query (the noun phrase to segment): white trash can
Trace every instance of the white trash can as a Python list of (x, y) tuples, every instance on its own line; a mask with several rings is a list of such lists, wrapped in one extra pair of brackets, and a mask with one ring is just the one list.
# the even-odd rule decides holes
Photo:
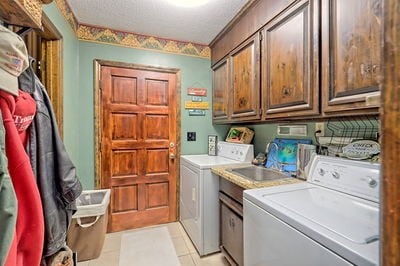
[(77, 211), (72, 217), (72, 221), (67, 236), (67, 244), (72, 250), (72, 251), (77, 253), (78, 262), (79, 261), (94, 259), (99, 257), (103, 246), (107, 229), (108, 215), (108, 206), (110, 199), (110, 189), (106, 189), (102, 190), (87, 190), (82, 192), (82, 193), (76, 201)]

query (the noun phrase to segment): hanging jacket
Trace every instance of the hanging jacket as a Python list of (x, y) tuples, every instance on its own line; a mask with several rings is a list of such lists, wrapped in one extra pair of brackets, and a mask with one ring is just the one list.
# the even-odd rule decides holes
[(30, 67), (19, 76), (20, 89), (32, 95), (36, 102), (37, 106), (37, 112), (31, 127), (29, 139), (27, 148), (34, 174), (36, 177), (38, 186), (42, 200), (45, 224), (45, 240), (43, 253), (43, 257), (51, 256), (66, 245), (66, 240), (67, 230), (71, 221), (71, 216), (76, 209), (75, 200), (82, 192), (82, 186), (76, 175), (76, 170), (67, 153), (58, 131), (55, 117), (49, 97), (44, 87), (35, 74), (32, 68), (33, 59), (30, 59)]
[(14, 189), (8, 170), (8, 161), (5, 152), (5, 129), (4, 129), (2, 116), (0, 111), (0, 233), (0, 265), (4, 265), (14, 237), (15, 237), (16, 222), (17, 216), (17, 202), (15, 193)]
[(6, 153), (8, 161), (8, 169), (10, 174), (17, 198), (18, 204), (16, 231), (15, 242), (16, 240), (16, 249), (11, 249), (8, 255), (8, 260), (16, 262), (15, 266), (30, 265), (34, 266), (40, 264), (44, 240), (44, 225), (42, 205), (38, 189), (29, 159), (22, 143), (21, 138), (15, 123), (13, 116), (16, 109), (16, 102), (15, 97), (9, 93), (0, 90), (0, 108), (2, 113), (6, 135)]

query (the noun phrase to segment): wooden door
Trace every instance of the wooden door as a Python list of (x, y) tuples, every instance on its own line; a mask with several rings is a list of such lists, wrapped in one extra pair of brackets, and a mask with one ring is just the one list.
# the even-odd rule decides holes
[(311, 1), (302, 1), (283, 13), (276, 19), (267, 25), (263, 32), (262, 52), (263, 56), (262, 70), (263, 98), (263, 119), (279, 117), (292, 117), (314, 115), (319, 114), (318, 59), (319, 59), (318, 50), (318, 1), (309, 0)]
[(322, 93), (323, 112), (328, 115), (333, 113), (344, 112), (347, 114), (364, 114), (368, 112), (374, 113), (378, 113), (378, 105), (369, 106), (366, 101), (369, 96), (379, 94), (379, 84), (382, 73), (381, 51), (383, 26), (382, 21), (382, 0), (354, 0), (350, 1), (344, 0), (322, 0), (322, 7)]
[(230, 93), (229, 86), (229, 72), (228, 59), (224, 59), (219, 63), (212, 68), (213, 70), (213, 123), (223, 122), (228, 120), (228, 114), (229, 98), (230, 98), (229, 91)]
[(260, 118), (260, 49), (259, 51), (260, 43), (259, 34), (257, 33), (244, 43), (233, 51), (230, 56), (231, 70), (231, 88), (232, 92), (231, 117), (233, 121), (250, 120), (255, 120)]
[(102, 110), (101, 141), (101, 167), (102, 183), (104, 188), (112, 188), (108, 231), (116, 231), (175, 221), (176, 217), (176, 176), (177, 172), (176, 149), (176, 74), (119, 67), (102, 66), (101, 71), (101, 88), (102, 92), (101, 101)]

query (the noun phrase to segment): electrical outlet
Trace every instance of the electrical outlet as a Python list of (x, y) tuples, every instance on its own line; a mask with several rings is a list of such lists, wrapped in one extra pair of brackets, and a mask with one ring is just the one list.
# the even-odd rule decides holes
[(317, 122), (319, 123), (315, 123), (315, 131), (319, 131), (321, 132), (317, 133), (316, 134), (317, 137), (324, 136), (325, 136), (325, 123), (321, 122)]
[(196, 141), (196, 132), (187, 132), (187, 141)]

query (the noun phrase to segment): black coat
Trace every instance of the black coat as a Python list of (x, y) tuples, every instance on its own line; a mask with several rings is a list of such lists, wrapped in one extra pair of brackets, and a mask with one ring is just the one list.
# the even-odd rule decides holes
[[(44, 87), (35, 74), (31, 66), (25, 72), (20, 75), (19, 80), (21, 90), (30, 93), (35, 100), (37, 105), (37, 112), (31, 126), (27, 150), (29, 155), (34, 174), (37, 180), (43, 207), (45, 226), (45, 237), (43, 255), (45, 257), (52, 255), (61, 249), (66, 243), (67, 230), (70, 223), (72, 214), (76, 210), (75, 199), (82, 193), (82, 186), (76, 175), (76, 170), (67, 153), (58, 131), (54, 113), (49, 97)], [(34, 60), (31, 59), (30, 66)]]

